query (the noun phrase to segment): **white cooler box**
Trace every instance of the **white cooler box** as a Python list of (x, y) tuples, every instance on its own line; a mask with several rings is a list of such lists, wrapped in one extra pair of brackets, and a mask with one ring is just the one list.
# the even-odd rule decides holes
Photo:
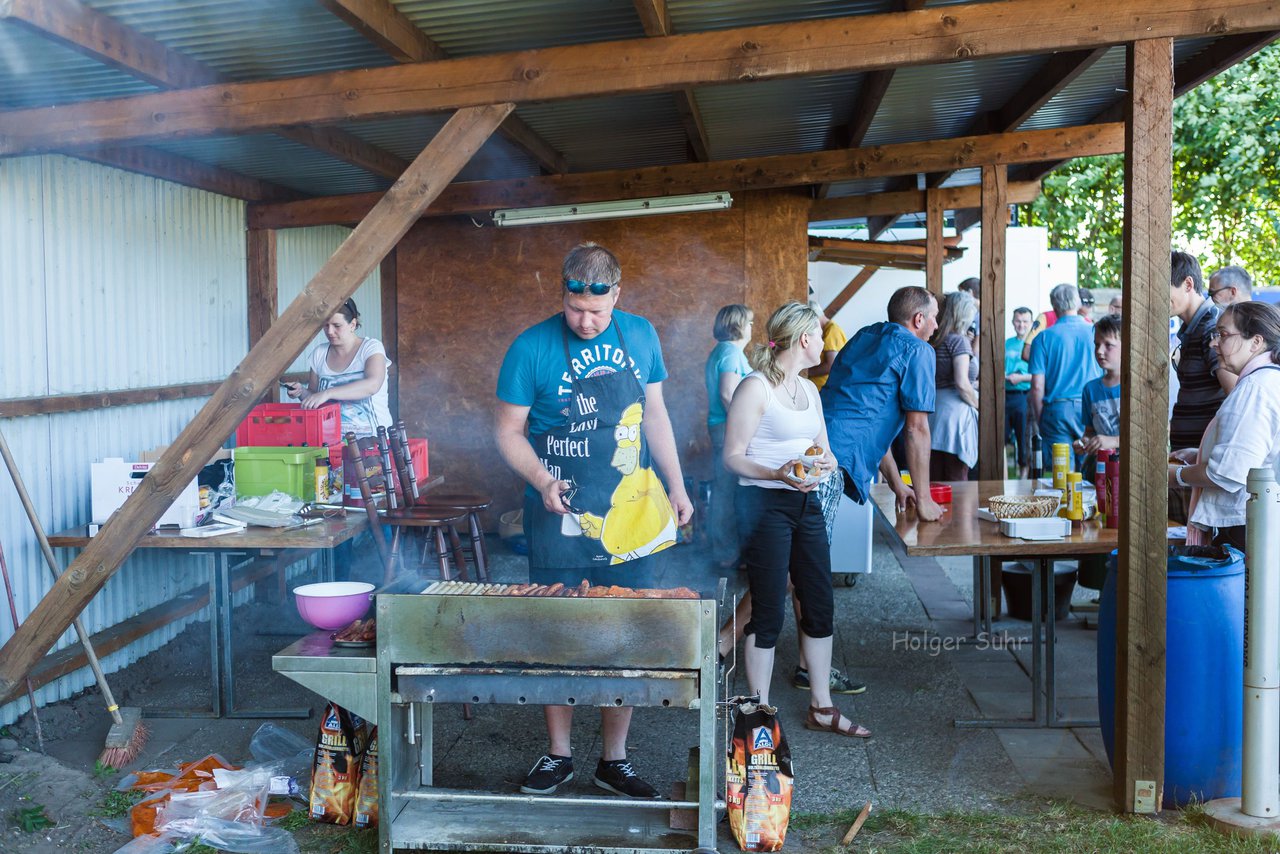
[(843, 581), (851, 587), (855, 580), (852, 575), (871, 572), (874, 507), (870, 501), (860, 505), (846, 495), (841, 495), (832, 534), (832, 542), (830, 547), (831, 567), (833, 574), (846, 576)]
[[(106, 458), (101, 462), (91, 463), (91, 511), (93, 523), (102, 524), (116, 511), (135, 490), (154, 463), (146, 462), (127, 462), (121, 458)], [(196, 480), (192, 480), (158, 521), (156, 526), (175, 525), (181, 528), (194, 527), (199, 513), (199, 493)]]

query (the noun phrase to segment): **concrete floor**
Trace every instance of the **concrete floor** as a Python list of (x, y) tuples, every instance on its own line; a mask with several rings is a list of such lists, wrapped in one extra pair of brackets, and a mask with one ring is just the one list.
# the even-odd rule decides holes
[[(1030, 714), (1029, 648), (1026, 623), (1007, 619), (995, 624), (996, 635), (1016, 642), (987, 649), (971, 642), (970, 561), (913, 559), (896, 556), (883, 530), (877, 530), (872, 571), (852, 587), (836, 586), (835, 664), (870, 686), (866, 694), (836, 699), (846, 714), (874, 732), (870, 740), (847, 739), (802, 728), (808, 693), (789, 686), (796, 655), (795, 629), (790, 617), (778, 650), (773, 692), (792, 749), (796, 773), (795, 812), (826, 813), (874, 803), (877, 809), (900, 808), (922, 811), (1019, 809), (1019, 798), (1044, 795), (1109, 810), (1111, 778), (1098, 729), (964, 729), (953, 726), (955, 718)], [(511, 791), (546, 745), (539, 709), (482, 705), (468, 723), (454, 707), (443, 706), (435, 715), (436, 773), (439, 784)], [(306, 628), (286, 606), (246, 605), (236, 612), (237, 688), (241, 706), (310, 705), (318, 716), (323, 699), (270, 671), (270, 657)], [(208, 624), (196, 624), (172, 644), (111, 677), (123, 706), (197, 706), (208, 699)], [(248, 741), (263, 721), (238, 719), (165, 718), (146, 721), (152, 735), (135, 767), (165, 767), (217, 751), (234, 761), (248, 760)], [(675, 710), (641, 709), (635, 715), (628, 746), (640, 772), (664, 792), (683, 775), (688, 748), (697, 742), (696, 715)], [(106, 728), (97, 697), (89, 694), (44, 710), (49, 752), (66, 766), (92, 772)], [(1095, 718), (1094, 634), (1075, 619), (1058, 623), (1058, 675), (1062, 715)], [(590, 775), (599, 752), (598, 717), (584, 709), (575, 720), (575, 752), (579, 772), (572, 791), (591, 794)], [(698, 546), (674, 548), (667, 582), (709, 590), (719, 580)], [(525, 561), (495, 540), (491, 548), (495, 581), (524, 581)], [(834, 842), (795, 832), (788, 838), (788, 850), (815, 851)], [(314, 740), (316, 716), (309, 720), (277, 721), (288, 730)], [(27, 718), (13, 728), (23, 747), (35, 745)], [(739, 588), (745, 579), (735, 571), (728, 581)], [(740, 676), (730, 690), (746, 692)]]

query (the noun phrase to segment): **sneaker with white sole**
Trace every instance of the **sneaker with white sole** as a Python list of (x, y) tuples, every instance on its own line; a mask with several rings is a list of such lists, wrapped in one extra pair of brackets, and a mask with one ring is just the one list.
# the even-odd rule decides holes
[[(831, 668), (829, 684), (830, 691), (834, 694), (851, 695), (861, 694), (866, 691), (866, 685), (856, 682), (835, 668)], [(810, 689), (810, 682), (807, 669), (797, 666), (794, 671), (792, 684), (795, 688)]]
[(546, 754), (538, 760), (530, 771), (520, 788), (521, 792), (529, 794), (553, 794), (560, 785), (573, 779), (573, 763), (571, 757)]
[(659, 798), (659, 792), (638, 776), (629, 760), (620, 760), (608, 761), (601, 759), (598, 763), (594, 778), (594, 784), (603, 789), (631, 798), (652, 799)]

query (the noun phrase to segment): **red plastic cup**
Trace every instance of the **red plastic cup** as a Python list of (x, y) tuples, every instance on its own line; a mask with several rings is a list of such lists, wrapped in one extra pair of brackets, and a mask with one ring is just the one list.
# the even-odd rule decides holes
[(933, 483), (930, 487), (931, 498), (937, 503), (951, 503), (952, 499), (952, 487), (947, 484), (941, 484)]

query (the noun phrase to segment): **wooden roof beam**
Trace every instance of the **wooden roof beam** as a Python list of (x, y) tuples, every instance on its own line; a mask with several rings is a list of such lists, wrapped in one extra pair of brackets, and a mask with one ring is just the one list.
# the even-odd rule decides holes
[(14, 110), (0, 114), (0, 155), (24, 154), (76, 145), (249, 133), (290, 125), (319, 124), (419, 114), (487, 103), (545, 101), (672, 90), (684, 87), (846, 72), (1093, 47), (1141, 39), (1280, 29), (1280, 4), (1243, 0), (1127, 0), (1080, 0), (1064, 6), (1059, 0), (997, 0), (902, 12), (773, 24), (673, 36), (565, 46), (370, 69), (330, 72), (277, 80), (229, 84), (41, 109)]
[[(852, 150), (780, 155), (734, 160), (495, 181), (456, 183), (445, 189), (427, 215), (476, 214), (499, 209), (705, 192), (795, 187), (824, 182), (912, 174), (919, 168), (976, 167), (988, 162), (1018, 163), (1044, 160), (1048, 151), (1059, 157), (1078, 157), (1123, 151), (1123, 124), (1113, 124), (880, 146)], [(282, 204), (252, 206), (247, 217), (251, 228), (281, 228), (358, 222), (378, 199), (378, 195), (365, 193)]]
[[(1221, 38), (1175, 68), (1174, 97), (1178, 97), (1233, 65), (1245, 59), (1280, 38), (1280, 30), (1275, 31), (1247, 33)], [(1066, 161), (1058, 160), (1036, 164), (1030, 164), (1010, 170), (1009, 181), (1040, 180)], [(1096, 123), (1125, 121), (1126, 97), (1122, 97), (1095, 116), (1092, 121)]]
[[(318, 0), (321, 6), (346, 23), (379, 48), (401, 63), (433, 62), (448, 59), (449, 54), (388, 0)], [(545, 172), (555, 174), (569, 171), (566, 157), (513, 113), (507, 118), (497, 133), (531, 156)]]
[[(982, 133), (1002, 133), (1016, 130), (1040, 109), (1105, 55), (1109, 46), (1061, 53), (1052, 56), (1031, 78), (1026, 84), (999, 108), (976, 117), (966, 135)], [(945, 171), (930, 175), (926, 184), (931, 188), (939, 187), (955, 172)]]
[(275, 380), (306, 347), (338, 305), (350, 296), (404, 235), (420, 215), (515, 106), (508, 104), (462, 109), (453, 116), (372, 211), (332, 255), (288, 308), (223, 382), (165, 452), (120, 509), (69, 566), (0, 650), (0, 697), (9, 695), (96, 595), (211, 454), (226, 440), (264, 392), (274, 388)]
[[(704, 122), (692, 87), (685, 87), (672, 92), (676, 107), (682, 121), (693, 158), (700, 162), (710, 161), (710, 148)], [(667, 0), (633, 0), (638, 15), (646, 35), (653, 38), (673, 35)]]
[[(920, 190), (877, 193), (817, 200), (811, 204), (809, 222), (823, 222), (890, 215), (898, 216), (913, 213), (921, 213), (927, 210), (926, 191)], [(981, 207), (981, 185), (966, 185), (935, 190), (943, 209), (953, 211)], [(1011, 203), (1030, 203), (1038, 197), (1041, 185), (1037, 182), (1021, 182), (1008, 185), (1008, 196)]]
[[(7, 19), (93, 59), (164, 89), (187, 89), (226, 82), (225, 78), (213, 69), (198, 61), (178, 52), (106, 15), (75, 0), (6, 0), (0, 7), (0, 19)], [(349, 133), (335, 128), (299, 128), (275, 129), (278, 134), (380, 176), (395, 179), (405, 170), (408, 162)]]

